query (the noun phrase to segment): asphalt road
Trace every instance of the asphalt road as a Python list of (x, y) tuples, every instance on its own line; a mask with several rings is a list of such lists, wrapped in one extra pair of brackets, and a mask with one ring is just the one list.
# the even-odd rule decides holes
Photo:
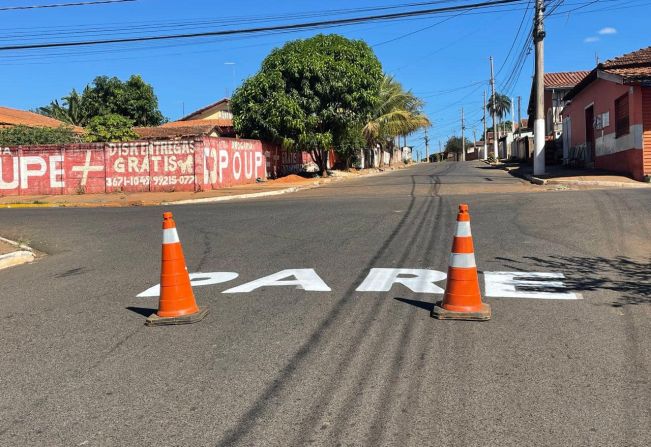
[[(651, 444), (651, 267), (651, 194), (645, 190), (552, 191), (528, 184), (479, 163), (424, 165), (382, 175), (333, 183), (323, 187), (269, 199), (172, 207), (191, 272), (237, 271), (240, 277), (228, 283), (194, 288), (199, 305), (211, 311), (204, 321), (194, 325), (150, 328), (143, 325), (158, 299), (135, 296), (158, 282), (162, 208), (0, 210), (0, 236), (24, 240), (48, 255), (35, 263), (0, 271), (0, 445), (5, 446), (306, 446), (646, 446)], [(372, 267), (446, 269), (458, 203), (469, 203), (477, 260), (480, 271), (562, 272), (570, 289), (582, 295), (583, 300), (555, 300), (486, 298), (494, 313), (490, 322), (437, 321), (429, 317), (429, 308), (439, 296), (416, 293), (399, 284), (387, 292), (355, 292)], [(312, 292), (289, 287), (267, 287), (247, 293), (223, 294), (222, 290), (286, 269), (313, 268), (332, 291)]]

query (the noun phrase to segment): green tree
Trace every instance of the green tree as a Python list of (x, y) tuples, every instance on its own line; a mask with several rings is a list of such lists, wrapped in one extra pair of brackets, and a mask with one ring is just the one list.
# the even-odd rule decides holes
[(133, 130), (133, 121), (118, 114), (106, 114), (108, 115), (97, 116), (93, 117), (89, 122), (86, 128), (86, 140), (92, 142), (122, 142), (137, 139), (138, 135)]
[(410, 91), (405, 91), (400, 83), (390, 76), (384, 75), (381, 84), (379, 98), (374, 109), (372, 119), (367, 122), (361, 131), (370, 147), (380, 147), (380, 166), (383, 166), (383, 152), (388, 148), (393, 155), (394, 142), (396, 137), (409, 134), (417, 130), (431, 125), (430, 120), (422, 111), (424, 103)]
[(247, 80), (235, 92), (232, 99), (235, 129), (241, 136), (275, 142), (290, 150), (308, 150), (323, 176), (327, 174), (327, 155), (331, 147), (343, 154), (350, 150), (351, 140), (355, 128), (360, 128), (370, 117), (377, 101), (382, 73), (381, 64), (369, 46), (363, 41), (347, 39), (338, 35), (318, 35), (309, 39), (292, 41), (273, 51), (265, 58), (259, 72)]
[[(80, 95), (74, 88), (69, 95), (62, 98), (61, 104), (57, 99), (53, 101), (47, 106), (38, 108), (36, 112), (59, 120), (72, 125), (79, 126), (85, 126), (90, 118), (86, 100), (84, 94)], [(89, 88), (87, 87), (85, 91)]]
[(117, 114), (130, 119), (138, 126), (156, 126), (164, 123), (165, 119), (158, 107), (158, 101), (152, 86), (148, 84), (138, 75), (132, 75), (125, 83), (116, 77), (99, 76), (95, 78), (92, 84), (87, 86), (80, 96), (74, 89), (69, 95), (62, 98), (61, 104), (57, 99), (53, 101), (47, 106), (39, 108), (38, 112), (74, 125), (86, 126), (92, 118), (112, 114)]
[(493, 106), (493, 100), (492, 95), (486, 106), (487, 111), (492, 114), (494, 109), (496, 115), (498, 119), (498, 136), (502, 129), (501, 122), (503, 118), (507, 115), (511, 108), (511, 99), (506, 95), (498, 93), (495, 93), (495, 106)]
[[(455, 154), (455, 159), (459, 160), (463, 147), (461, 137), (455, 136), (451, 136), (448, 140), (445, 145), (444, 150), (446, 154), (452, 153)], [(464, 137), (465, 141), (465, 146), (468, 147), (472, 145), (471, 141)]]
[(4, 128), (0, 128), (0, 146), (4, 147), (26, 145), (55, 144), (63, 144), (80, 142), (80, 138), (70, 127), (62, 126), (58, 128), (40, 127), (33, 127), (20, 125)]

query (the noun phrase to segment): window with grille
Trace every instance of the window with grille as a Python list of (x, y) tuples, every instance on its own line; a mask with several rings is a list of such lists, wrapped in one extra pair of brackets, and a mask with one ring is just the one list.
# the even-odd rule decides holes
[(625, 135), (629, 133), (629, 98), (627, 93), (615, 100), (615, 114), (616, 134), (616, 138)]

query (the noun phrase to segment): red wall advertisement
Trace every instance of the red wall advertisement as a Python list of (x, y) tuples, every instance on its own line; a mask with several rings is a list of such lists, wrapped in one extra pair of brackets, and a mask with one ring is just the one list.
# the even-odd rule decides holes
[(255, 182), (257, 178), (265, 178), (266, 161), (260, 141), (250, 140), (206, 137), (201, 139), (146, 141), (114, 143), (75, 144), (59, 146), (40, 146), (0, 148), (0, 195), (33, 195), (155, 191), (199, 191)]

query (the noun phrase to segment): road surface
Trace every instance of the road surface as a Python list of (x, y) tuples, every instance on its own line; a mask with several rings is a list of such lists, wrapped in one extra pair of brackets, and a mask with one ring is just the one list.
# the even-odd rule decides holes
[[(554, 191), (531, 185), (478, 162), (422, 165), (373, 177), (344, 181), (282, 197), (205, 205), (167, 207), (174, 213), (190, 272), (237, 272), (240, 277), (227, 283), (194, 287), (197, 301), (211, 313), (200, 323), (186, 326), (145, 328), (144, 321), (157, 305), (157, 297), (135, 297), (159, 281), (162, 207), (0, 210), (0, 235), (26, 241), (48, 255), (35, 263), (0, 271), (0, 446), (150, 445), (165, 446), (645, 446), (650, 444), (651, 286), (651, 195), (645, 190)], [(490, 322), (437, 321), (428, 312), (440, 295), (417, 293), (398, 283), (387, 292), (356, 292), (372, 268), (446, 269), (458, 203), (469, 203), (479, 271), (562, 272), (564, 288), (582, 300), (486, 297), (494, 315)], [(312, 269), (331, 291), (309, 291), (290, 286), (260, 288), (247, 293), (221, 293), (228, 289), (286, 269)]]

